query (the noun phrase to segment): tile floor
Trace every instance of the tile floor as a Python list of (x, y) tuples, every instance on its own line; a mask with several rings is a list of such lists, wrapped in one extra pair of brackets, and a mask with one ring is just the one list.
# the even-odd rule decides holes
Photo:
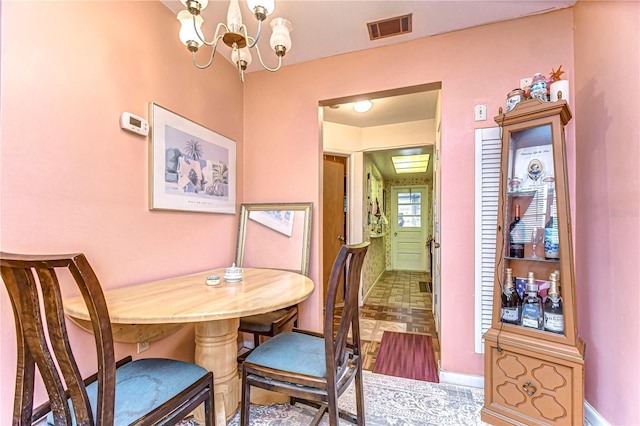
[[(366, 299), (360, 315), (361, 338), (364, 355), (363, 366), (365, 370), (373, 370), (383, 332), (386, 330), (424, 334), (432, 335), (436, 364), (438, 364), (440, 353), (439, 341), (435, 328), (435, 322), (432, 313), (432, 294), (429, 290), (430, 280), (430, 274), (425, 272), (395, 271), (386, 271), (371, 291)], [(421, 286), (420, 282), (428, 283)]]

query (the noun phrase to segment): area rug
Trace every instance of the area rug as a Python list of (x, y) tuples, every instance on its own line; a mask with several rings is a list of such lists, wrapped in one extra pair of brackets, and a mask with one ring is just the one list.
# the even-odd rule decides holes
[(438, 383), (439, 381), (433, 350), (433, 346), (431, 336), (423, 334), (405, 333), (401, 333), (389, 331), (385, 331), (381, 340), (379, 352), (372, 372), (385, 375)]
[[(433, 383), (381, 375), (367, 371), (363, 371), (366, 423), (370, 426), (447, 426), (486, 425), (480, 419), (480, 413), (483, 403), (483, 389), (439, 383)], [(309, 424), (316, 411), (306, 406), (294, 406), (287, 404), (275, 404), (277, 405), (259, 406), (252, 405), (250, 409), (250, 426), (297, 426)], [(356, 406), (353, 383), (339, 399), (340, 408), (355, 414)], [(227, 426), (239, 426), (239, 412), (228, 421)], [(181, 426), (198, 426), (192, 418), (181, 423)], [(326, 414), (320, 424), (324, 426), (330, 425)], [(340, 426), (349, 425), (349, 423), (341, 421)]]

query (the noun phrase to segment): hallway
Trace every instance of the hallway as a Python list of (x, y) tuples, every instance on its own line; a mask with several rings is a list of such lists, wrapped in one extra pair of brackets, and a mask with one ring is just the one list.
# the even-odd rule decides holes
[(363, 365), (365, 370), (373, 370), (384, 330), (424, 334), (428, 334), (432, 336), (436, 366), (439, 364), (440, 350), (438, 337), (436, 332), (434, 318), (431, 310), (432, 306), (431, 279), (430, 274), (425, 272), (401, 271), (386, 271), (365, 300), (365, 304), (361, 307), (360, 322), (362, 348), (364, 355)]

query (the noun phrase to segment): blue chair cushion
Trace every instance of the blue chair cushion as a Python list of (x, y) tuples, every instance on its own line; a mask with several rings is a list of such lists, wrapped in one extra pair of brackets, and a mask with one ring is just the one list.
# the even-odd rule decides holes
[[(206, 374), (207, 370), (194, 364), (181, 361), (157, 358), (150, 358), (129, 362), (116, 370), (116, 383), (114, 425), (128, 425), (144, 415), (152, 411), (194, 383)], [(86, 389), (94, 417), (96, 413), (95, 409), (97, 397), (97, 381), (88, 385)], [(47, 424), (54, 425), (53, 416), (50, 412), (47, 418)], [(76, 425), (75, 419), (72, 414), (72, 424)]]
[(317, 377), (326, 378), (325, 344), (324, 339), (306, 334), (295, 332), (284, 332), (273, 337), (253, 350), (244, 361), (261, 366), (296, 373)]

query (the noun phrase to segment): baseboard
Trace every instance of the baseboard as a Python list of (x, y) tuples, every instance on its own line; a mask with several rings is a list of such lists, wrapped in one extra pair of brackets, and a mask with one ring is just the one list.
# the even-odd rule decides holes
[(366, 294), (364, 294), (362, 299), (363, 303), (366, 302), (366, 301), (371, 293), (382, 277), (385, 272), (385, 270), (383, 270), (383, 272), (382, 270), (376, 279), (375, 279), (373, 283), (370, 287)]
[(484, 388), (484, 376), (466, 374), (447, 371), (440, 368), (439, 373), (439, 382), (444, 383), (465, 386), (473, 387), (478, 388)]
[(584, 426), (611, 426), (585, 399), (584, 404)]

